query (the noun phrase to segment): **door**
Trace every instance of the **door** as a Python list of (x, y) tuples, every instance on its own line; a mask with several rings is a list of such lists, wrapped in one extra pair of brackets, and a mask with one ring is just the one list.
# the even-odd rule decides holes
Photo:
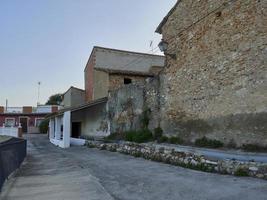
[(21, 117), (20, 120), (19, 120), (22, 127), (22, 131), (23, 133), (27, 133), (28, 129), (28, 118), (24, 117)]
[(71, 137), (76, 138), (80, 138), (81, 134), (81, 122), (73, 122), (72, 125), (72, 133)]

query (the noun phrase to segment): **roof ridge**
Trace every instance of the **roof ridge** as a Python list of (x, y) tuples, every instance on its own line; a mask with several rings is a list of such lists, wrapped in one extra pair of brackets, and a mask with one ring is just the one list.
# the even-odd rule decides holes
[(172, 14), (175, 10), (178, 5), (181, 1), (182, 0), (177, 0), (177, 2), (175, 4), (163, 19), (158, 26), (155, 32), (161, 34), (162, 32), (162, 28), (167, 21), (170, 16), (171, 14), (172, 16)]
[(94, 49), (101, 49), (110, 51), (114, 51), (124, 53), (136, 54), (140, 55), (149, 56), (161, 57), (163, 58), (166, 56), (162, 55), (154, 54), (150, 53), (146, 53), (134, 51), (124, 50), (112, 48), (98, 46), (94, 46), (93, 50)]

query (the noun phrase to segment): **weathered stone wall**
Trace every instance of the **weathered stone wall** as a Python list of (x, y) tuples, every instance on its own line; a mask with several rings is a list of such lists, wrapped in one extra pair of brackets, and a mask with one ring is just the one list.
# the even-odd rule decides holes
[(144, 84), (133, 84), (125, 85), (120, 88), (116, 90), (110, 91), (109, 95), (108, 106), (108, 113), (111, 125), (111, 133), (118, 132), (122, 132), (130, 130), (137, 130), (141, 129), (143, 124), (142, 120), (144, 117), (144, 112), (148, 110), (149, 116), (149, 126), (148, 126), (151, 130), (158, 126), (158, 118), (159, 114), (158, 105), (158, 78), (147, 78)]
[(124, 75), (120, 75), (110, 74), (109, 77), (109, 89), (110, 91), (118, 89), (123, 86), (124, 86), (124, 78), (126, 78), (131, 79), (133, 84), (137, 84), (144, 85), (145, 83), (145, 81), (147, 77), (141, 76), (136, 76)]
[(227, 144), (233, 138), (238, 145), (246, 143), (256, 143), (267, 146), (267, 65), (267, 1), (243, 0), (228, 1), (224, 0), (219, 1), (203, 0), (182, 0), (162, 28), (163, 39), (169, 43), (168, 52), (177, 54), (177, 59), (173, 59), (167, 56), (167, 66), (162, 77), (161, 90), (161, 117), (161, 126), (166, 134), (177, 134), (191, 142), (200, 137), (205, 136), (220, 140)]

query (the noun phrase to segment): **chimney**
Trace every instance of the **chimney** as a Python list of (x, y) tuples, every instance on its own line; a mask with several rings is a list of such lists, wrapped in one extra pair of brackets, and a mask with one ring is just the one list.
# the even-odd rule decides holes
[(0, 106), (0, 114), (3, 114), (5, 109), (3, 106)]
[(54, 113), (58, 111), (58, 106), (52, 106), (52, 113)]
[(24, 106), (23, 109), (23, 114), (31, 114), (33, 110), (31, 106)]

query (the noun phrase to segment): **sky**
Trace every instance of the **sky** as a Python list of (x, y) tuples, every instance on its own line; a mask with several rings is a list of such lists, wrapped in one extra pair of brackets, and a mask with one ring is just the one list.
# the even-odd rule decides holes
[[(39, 102), (43, 105), (52, 94), (65, 92), (71, 86), (84, 88), (84, 76), (83, 72), (93, 46), (100, 46), (140, 52), (151, 53), (150, 41), (152, 41), (155, 48), (159, 42), (162, 36), (155, 33), (155, 29), (177, 0), (22, 0), (0, 0), (0, 105), (5, 105), (6, 99), (8, 99), (9, 106), (21, 106), (25, 105), (36, 106), (38, 99), (38, 82), (41, 81)], [(154, 54), (160, 54), (159, 50), (155, 50)]]

